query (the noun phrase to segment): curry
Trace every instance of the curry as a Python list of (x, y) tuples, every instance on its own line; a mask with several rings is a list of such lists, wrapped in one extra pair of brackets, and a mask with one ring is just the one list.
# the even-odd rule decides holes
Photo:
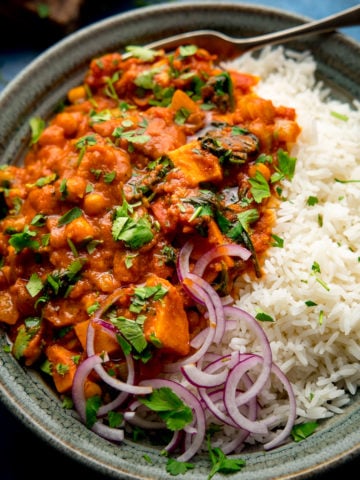
[[(262, 275), (262, 262), (270, 246), (277, 240), (271, 233), (277, 205), (281, 198), (281, 180), (292, 178), (296, 161), (288, 154), (300, 131), (293, 108), (275, 105), (270, 101), (259, 97), (253, 90), (259, 79), (254, 76), (222, 68), (208, 51), (188, 45), (169, 53), (130, 46), (125, 54), (111, 53), (92, 60), (82, 85), (69, 90), (66, 100), (48, 122), (35, 117), (31, 123), (31, 143), (22, 166), (3, 165), (0, 171), (1, 200), (0, 243), (0, 319), (12, 343), (12, 354), (25, 365), (46, 371), (59, 394), (70, 394), (76, 370), (85, 358), (88, 327), (94, 316), (109, 325), (107, 330), (101, 322), (95, 325), (95, 352), (110, 355), (105, 367), (115, 378), (126, 379), (127, 371), (124, 352), (128, 347), (133, 353), (137, 378), (146, 379), (160, 374), (165, 363), (187, 356), (191, 351), (191, 339), (207, 326), (207, 318), (180, 282), (177, 273), (179, 251), (189, 239), (193, 244), (190, 266), (211, 248), (229, 244), (240, 244), (252, 252), (249, 260), (237, 259), (225, 254), (208, 264), (203, 278), (221, 295), (233, 294), (235, 278), (247, 271), (255, 280)], [(86, 396), (107, 396), (107, 390), (94, 373), (86, 382)]]

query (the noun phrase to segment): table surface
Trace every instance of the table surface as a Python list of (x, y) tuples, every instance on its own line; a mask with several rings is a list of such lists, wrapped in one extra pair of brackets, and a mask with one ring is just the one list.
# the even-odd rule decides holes
[[(5, 406), (0, 403), (0, 480), (22, 480), (29, 477), (39, 480), (47, 480), (52, 474), (52, 467), (56, 465), (56, 476), (69, 478), (73, 480), (77, 479), (102, 480), (104, 476), (89, 470), (84, 466), (63, 455), (39, 438), (16, 418)], [(24, 68), (43, 51), (58, 40), (50, 38), (37, 39), (33, 43), (27, 38), (23, 41), (6, 29), (7, 18), (0, 16), (0, 66), (0, 91)], [(323, 0), (319, 1), (309, 0), (247, 0), (243, 2), (237, 0), (241, 3), (269, 6), (318, 19), (356, 5), (358, 1), (348, 0)], [(100, 8), (83, 20), (83, 26), (111, 15), (123, 12), (139, 5), (140, 1), (104, 1), (95, 2)], [(357, 471), (360, 466), (360, 458), (358, 457), (333, 471), (333, 474), (349, 474), (349, 478), (354, 476), (349, 472)], [(360, 26), (343, 28), (341, 32), (360, 42)], [(142, 1), (142, 4), (148, 4), (165, 3), (155, 1)], [(319, 479), (329, 478), (329, 474), (315, 477)], [(46, 464), (41, 461), (46, 459)]]

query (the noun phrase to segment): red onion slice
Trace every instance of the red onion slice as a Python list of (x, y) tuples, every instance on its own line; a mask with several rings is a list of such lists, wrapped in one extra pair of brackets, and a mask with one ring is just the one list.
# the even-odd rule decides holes
[(255, 318), (246, 312), (237, 307), (225, 306), (224, 310), (226, 318), (233, 319), (238, 319), (238, 321), (245, 321), (248, 327), (249, 327), (259, 340), (262, 351), (262, 355), (263, 359), (262, 364), (262, 369), (256, 380), (250, 388), (250, 389), (245, 392), (241, 395), (241, 399), (239, 405), (247, 403), (253, 396), (258, 394), (268, 380), (270, 375), (272, 363), (272, 353), (270, 345), (265, 333)]
[(195, 264), (193, 271), (193, 273), (197, 274), (202, 276), (210, 262), (216, 258), (223, 256), (236, 256), (240, 258), (245, 261), (249, 259), (251, 255), (250, 251), (240, 245), (232, 244), (223, 244), (225, 245), (220, 245), (213, 248), (204, 254)]
[[(84, 391), (85, 383), (92, 370), (93, 370), (104, 361), (108, 360), (106, 355), (103, 359), (98, 355), (93, 355), (84, 360), (77, 369), (74, 377), (72, 389), (72, 396), (75, 407), (83, 423), (86, 423), (86, 400)], [(124, 433), (122, 429), (113, 428), (105, 425), (100, 421), (96, 421), (91, 428), (91, 430), (109, 440), (116, 441), (122, 441), (124, 437)]]

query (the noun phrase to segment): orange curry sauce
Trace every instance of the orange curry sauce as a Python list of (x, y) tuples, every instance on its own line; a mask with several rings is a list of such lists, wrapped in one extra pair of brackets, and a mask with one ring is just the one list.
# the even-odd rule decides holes
[[(32, 121), (32, 142), (22, 167), (3, 166), (0, 171), (1, 198), (0, 245), (0, 319), (13, 343), (12, 351), (18, 360), (29, 366), (47, 366), (58, 393), (70, 393), (75, 370), (85, 356), (86, 331), (89, 320), (106, 304), (106, 315), (135, 320), (141, 316), (143, 333), (150, 351), (146, 361), (137, 361), (138, 378), (159, 374), (162, 363), (189, 354), (189, 340), (206, 325), (206, 320), (178, 282), (175, 263), (180, 249), (190, 238), (194, 245), (191, 263), (215, 245), (238, 243), (252, 250), (252, 258), (246, 262), (230, 257), (219, 258), (209, 266), (205, 278), (223, 295), (231, 293), (234, 279), (244, 271), (260, 276), (263, 257), (273, 240), (271, 232), (282, 179), (291, 177), (294, 169), (288, 152), (300, 132), (293, 108), (275, 106), (252, 91), (259, 78), (235, 71), (225, 71), (216, 64), (216, 58), (203, 49), (187, 46), (169, 54), (132, 47), (130, 56), (113, 53), (92, 60), (82, 85), (69, 91), (65, 106), (46, 125), (39, 118)], [(120, 344), (100, 328), (94, 341), (97, 353), (106, 350), (110, 356), (107, 368), (120, 378), (127, 378)], [(139, 286), (165, 287), (166, 293), (160, 300), (150, 295), (144, 300), (134, 294)], [(88, 385), (87, 395), (102, 394), (101, 385), (94, 374)]]

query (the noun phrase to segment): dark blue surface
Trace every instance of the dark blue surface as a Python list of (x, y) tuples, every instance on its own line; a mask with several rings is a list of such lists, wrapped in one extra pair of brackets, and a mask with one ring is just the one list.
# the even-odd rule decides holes
[[(39, 438), (0, 404), (0, 480), (23, 480), (30, 477), (39, 480), (64, 477), (68, 480), (103, 480), (103, 476), (93, 472), (81, 465), (64, 456)], [(28, 37), (22, 41), (11, 42), (12, 37), (6, 32), (5, 41), (0, 41), (0, 90), (40, 53), (51, 44), (51, 39), (42, 38), (32, 43)], [(264, 0), (260, 1), (248, 0), (244, 2), (238, 1), (242, 3), (269, 6), (317, 19), (327, 16), (336, 12), (357, 5), (358, 1), (348, 0)], [(96, 11), (83, 20), (83, 26), (111, 15), (122, 12), (135, 7), (141, 2), (120, 0), (109, 2), (95, 2), (97, 6)], [(351, 478), (357, 478), (360, 466), (360, 457), (355, 459), (331, 472), (315, 478), (322, 479), (336, 478), (340, 475), (347, 475)], [(360, 26), (344, 28), (340, 31), (360, 42)], [(7, 21), (0, 17), (0, 30)], [(149, 1), (142, 4), (156, 4), (165, 2)]]

